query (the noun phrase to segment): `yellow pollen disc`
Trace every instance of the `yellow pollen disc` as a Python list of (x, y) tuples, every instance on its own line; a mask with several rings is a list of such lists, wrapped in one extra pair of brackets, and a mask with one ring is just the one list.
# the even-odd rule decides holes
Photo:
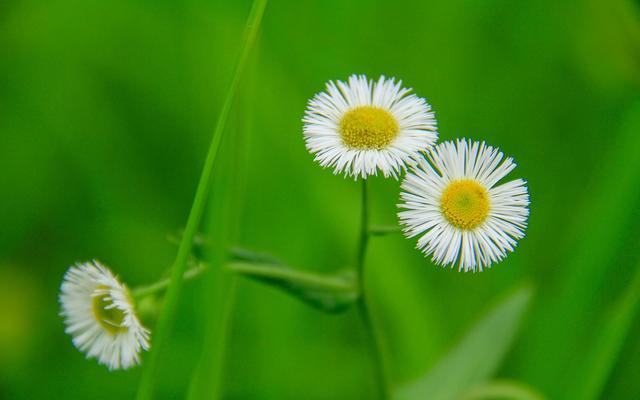
[(445, 189), (441, 198), (441, 206), (443, 214), (450, 223), (458, 228), (466, 230), (471, 230), (482, 224), (486, 219), (489, 213), (490, 204), (487, 190), (476, 181), (469, 179), (453, 180)]
[(345, 113), (340, 122), (340, 132), (344, 143), (350, 148), (363, 149), (380, 149), (389, 145), (399, 132), (399, 126), (396, 118), (388, 111), (380, 107), (368, 106), (361, 106), (350, 110)]
[[(101, 294), (101, 295), (93, 297), (92, 307), (95, 318), (106, 331), (113, 335), (114, 335), (128, 331), (126, 327), (122, 326), (125, 316), (124, 312), (116, 307), (107, 309), (106, 307), (113, 304), (109, 298), (109, 294)], [(101, 285), (96, 288), (96, 290), (101, 290), (108, 289), (108, 286)]]

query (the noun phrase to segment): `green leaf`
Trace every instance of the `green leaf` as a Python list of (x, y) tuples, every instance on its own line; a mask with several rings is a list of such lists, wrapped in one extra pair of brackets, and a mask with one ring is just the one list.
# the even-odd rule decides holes
[(563, 267), (553, 272), (554, 279), (545, 285), (545, 296), (541, 296), (535, 315), (537, 329), (527, 334), (527, 346), (520, 349), (517, 360), (518, 368), (525, 372), (527, 378), (548, 390), (551, 398), (569, 398), (566, 393), (575, 387), (561, 383), (576, 381), (571, 378), (576, 367), (574, 360), (576, 354), (582, 354), (589, 346), (597, 316), (594, 311), (599, 310), (608, 295), (602, 282), (607, 282), (612, 271), (608, 266), (623, 250), (626, 238), (636, 234), (634, 228), (640, 192), (640, 134), (640, 101), (635, 100), (625, 111), (620, 110), (619, 132), (611, 132), (611, 143), (598, 152), (598, 159), (594, 161), (594, 172), (571, 213), (572, 222), (563, 235), (568, 241), (562, 242), (561, 236), (554, 234), (556, 245), (565, 251), (557, 263)]
[(320, 274), (293, 269), (281, 263), (270, 256), (258, 254), (236, 249), (232, 252), (236, 260), (226, 264), (229, 270), (255, 280), (275, 287), (320, 310), (331, 313), (336, 313), (344, 311), (352, 305), (358, 297), (355, 281), (350, 273)]
[[(172, 269), (170, 283), (167, 290), (163, 308), (159, 318), (154, 339), (154, 345), (151, 349), (140, 380), (137, 396), (137, 400), (152, 400), (160, 362), (160, 353), (168, 351), (166, 347), (176, 316), (183, 283), (183, 276), (192, 253), (193, 244), (204, 213), (212, 183), (213, 172), (220, 146), (226, 127), (229, 114), (234, 101), (239, 82), (257, 36), (267, 0), (254, 0), (251, 11), (246, 23), (245, 32), (239, 57), (235, 66), (232, 80), (226, 93), (222, 107), (219, 113), (215, 128), (204, 163), (194, 198), (184, 231)], [(218, 268), (216, 264), (211, 268)]]
[(595, 337), (595, 342), (591, 343), (586, 353), (586, 357), (580, 364), (577, 380), (571, 387), (568, 398), (582, 399), (587, 400), (600, 398), (603, 390), (626, 338), (629, 334), (634, 319), (640, 305), (640, 266), (636, 271), (634, 279), (629, 285), (627, 289), (608, 313), (604, 325), (595, 327), (598, 333)]
[(484, 318), (479, 321), (445, 357), (422, 378), (399, 387), (396, 393), (396, 398), (402, 400), (421, 399), (440, 400), (449, 400), (455, 398), (468, 389), (492, 377), (514, 341), (520, 324), (532, 296), (532, 290), (529, 286), (521, 288), (509, 296), (492, 309)]
[(501, 399), (506, 400), (543, 400), (544, 396), (529, 386), (520, 382), (505, 380), (496, 380), (483, 383), (474, 387), (467, 391), (457, 398), (457, 400), (497, 400)]

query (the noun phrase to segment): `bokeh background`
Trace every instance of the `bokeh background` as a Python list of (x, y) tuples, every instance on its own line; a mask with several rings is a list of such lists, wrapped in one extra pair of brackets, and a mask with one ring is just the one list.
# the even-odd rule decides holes
[[(471, 275), (433, 266), (401, 235), (373, 239), (367, 259), (370, 290), (387, 338), (395, 383), (412, 381), (433, 366), (501, 295), (526, 281), (536, 288), (534, 300), (515, 343), (496, 376), (526, 383), (551, 399), (569, 398), (601, 360), (588, 356), (640, 266), (640, 3), (631, 0), (525, 1), (413, 1), (271, 0), (266, 9), (261, 36), (231, 115), (228, 134), (250, 125), (250, 138), (240, 151), (248, 172), (238, 240), (243, 246), (272, 254), (298, 268), (328, 272), (349, 266), (354, 257), (359, 215), (359, 185), (320, 168), (304, 148), (301, 119), (306, 101), (330, 79), (346, 79), (351, 73), (397, 76), (435, 107), (442, 140), (463, 137), (484, 139), (515, 158), (519, 166), (512, 175), (528, 179), (532, 201), (530, 227), (515, 253), (493, 269)], [(63, 330), (56, 296), (63, 274), (73, 262), (96, 258), (111, 266), (131, 287), (159, 279), (173, 260), (177, 247), (166, 238), (184, 226), (211, 134), (230, 79), (250, 4), (249, 0), (108, 0), (4, 0), (0, 1), (0, 397), (4, 399), (133, 399), (142, 369), (111, 373), (76, 350)], [(371, 399), (371, 371), (355, 311), (325, 315), (268, 286), (239, 279), (226, 358), (224, 399)], [(188, 282), (184, 290), (166, 364), (157, 387), (158, 398), (183, 398), (200, 351), (205, 323), (199, 316), (202, 285)], [(600, 396), (607, 399), (640, 399), (640, 319), (634, 313), (614, 345), (619, 347)], [(399, 182), (374, 178), (371, 192), (374, 224), (395, 224)], [(153, 307), (160, 299), (149, 299), (144, 316), (153, 328)]]

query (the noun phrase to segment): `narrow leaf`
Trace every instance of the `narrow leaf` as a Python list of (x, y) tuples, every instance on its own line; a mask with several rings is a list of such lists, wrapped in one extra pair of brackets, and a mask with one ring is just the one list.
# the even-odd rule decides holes
[(501, 363), (504, 357), (514, 341), (520, 324), (532, 296), (532, 291), (530, 287), (523, 287), (512, 294), (496, 306), (466, 334), (458, 344), (434, 367), (424, 377), (400, 387), (396, 393), (398, 399), (403, 400), (424, 399), (437, 400), (441, 399), (446, 400), (454, 399), (468, 389), (492, 377)]
[(233, 77), (226, 94), (222, 108), (219, 113), (215, 128), (204, 163), (184, 232), (173, 266), (171, 277), (164, 303), (163, 309), (160, 315), (154, 339), (154, 345), (151, 350), (146, 361), (139, 384), (137, 396), (137, 400), (149, 400), (153, 398), (153, 393), (160, 363), (159, 355), (164, 352), (176, 315), (183, 282), (183, 275), (186, 269), (192, 250), (195, 237), (201, 222), (211, 187), (213, 171), (221, 141), (225, 130), (227, 121), (244, 68), (256, 38), (267, 0), (254, 0), (251, 12), (247, 20), (244, 37), (240, 54), (235, 66)]
[(467, 391), (457, 398), (457, 400), (544, 400), (544, 396), (534, 389), (529, 386), (517, 381), (500, 380), (496, 380), (480, 384)]
[[(257, 255), (251, 252), (251, 260), (237, 260), (226, 265), (229, 270), (260, 282), (262, 282), (284, 291), (307, 304), (325, 312), (334, 313), (340, 312), (345, 310), (354, 303), (358, 296), (354, 279), (348, 273), (326, 274), (320, 274), (297, 270), (280, 263), (268, 256)], [(236, 257), (239, 252), (235, 252)]]
[(594, 327), (600, 331), (594, 336), (597, 340), (588, 347), (587, 358), (580, 363), (582, 367), (577, 380), (570, 391), (568, 398), (582, 399), (586, 400), (601, 398), (602, 392), (612, 370), (631, 327), (634, 318), (637, 313), (640, 302), (640, 265), (636, 270), (635, 276), (625, 292), (609, 312), (608, 317), (601, 328)]
[[(572, 382), (575, 354), (582, 354), (587, 347), (594, 322), (594, 310), (599, 309), (606, 294), (602, 287), (612, 269), (604, 267), (621, 252), (624, 241), (619, 239), (637, 234), (633, 226), (640, 196), (640, 136), (640, 102), (635, 101), (621, 114), (618, 133), (611, 131), (611, 143), (602, 149), (599, 159), (591, 164), (596, 166), (587, 186), (571, 212), (573, 223), (569, 226), (565, 237), (572, 239), (554, 244), (564, 249), (564, 259), (558, 260), (557, 265), (562, 265), (554, 274), (553, 282), (547, 282), (544, 294), (535, 310), (536, 330), (527, 334), (527, 346), (519, 349), (517, 364), (520, 369), (526, 373), (526, 377), (549, 391), (549, 396), (555, 398), (568, 398), (566, 392), (573, 387), (559, 382)], [(553, 235), (555, 243), (562, 239)], [(577, 336), (576, 332), (585, 332)]]

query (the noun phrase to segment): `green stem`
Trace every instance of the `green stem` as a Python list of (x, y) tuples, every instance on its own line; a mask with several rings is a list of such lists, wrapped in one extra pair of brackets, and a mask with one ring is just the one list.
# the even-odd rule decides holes
[(368, 231), (369, 235), (374, 236), (385, 236), (391, 234), (401, 233), (403, 229), (399, 226), (378, 226), (374, 225), (374, 226), (369, 227)]
[[(161, 291), (166, 289), (170, 285), (171, 279), (169, 278), (164, 278), (154, 283), (143, 286), (138, 287), (131, 290), (131, 294), (135, 299), (139, 299), (144, 297)], [(207, 265), (201, 262), (194, 267), (188, 270), (184, 273), (183, 280), (186, 281), (193, 279), (197, 277), (207, 270)]]
[(150, 400), (153, 395), (154, 381), (159, 364), (159, 356), (163, 351), (173, 324), (183, 281), (183, 277), (192, 248), (194, 239), (202, 218), (211, 184), (213, 169), (222, 137), (233, 101), (237, 90), (238, 84), (251, 50), (255, 41), (267, 0), (255, 0), (249, 17), (247, 21), (243, 47), (236, 65), (234, 74), (221, 110), (218, 119), (204, 164), (199, 182), (183, 236), (179, 246), (165, 300), (164, 307), (159, 319), (154, 340), (154, 346), (149, 354), (145, 369), (143, 370), (137, 397), (138, 400)]
[(350, 281), (330, 276), (323, 276), (321, 275), (279, 266), (262, 262), (252, 262), (234, 261), (225, 265), (226, 268), (236, 273), (254, 277), (259, 277), (267, 279), (280, 279), (299, 284), (315, 287), (320, 287), (337, 292), (353, 292), (354, 286)]
[(367, 183), (366, 179), (362, 179), (361, 214), (361, 222), (356, 262), (357, 282), (360, 295), (357, 301), (357, 309), (362, 320), (374, 365), (376, 375), (375, 377), (376, 387), (381, 400), (386, 400), (391, 399), (388, 369), (381, 341), (381, 335), (376, 328), (372, 313), (367, 300), (364, 270), (364, 264), (369, 238), (369, 223), (367, 191)]

